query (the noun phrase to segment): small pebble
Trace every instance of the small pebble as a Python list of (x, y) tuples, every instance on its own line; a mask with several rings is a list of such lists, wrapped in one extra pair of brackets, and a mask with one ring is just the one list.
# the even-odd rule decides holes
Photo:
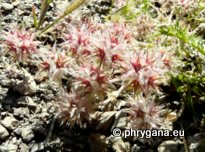
[(1, 5), (1, 9), (5, 11), (10, 11), (14, 9), (12, 8), (14, 8), (12, 4), (6, 3), (2, 3)]
[(2, 122), (1, 120), (1, 124), (6, 128), (10, 130), (12, 130), (16, 128), (18, 124), (18, 122), (15, 118), (11, 116), (8, 116), (4, 118)]
[(4, 139), (8, 137), (9, 136), (9, 132), (5, 129), (7, 128), (4, 128), (1, 124), (0, 126), (0, 139)]

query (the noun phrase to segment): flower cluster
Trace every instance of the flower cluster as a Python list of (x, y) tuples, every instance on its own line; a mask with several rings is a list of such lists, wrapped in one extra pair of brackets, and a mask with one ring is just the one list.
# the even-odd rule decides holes
[[(166, 74), (172, 67), (172, 58), (173, 54), (168, 51), (164, 51), (156, 50), (154, 51), (143, 49), (139, 51), (135, 44), (135, 40), (132, 35), (132, 31), (126, 27), (129, 25), (118, 23), (108, 23), (104, 24), (87, 22), (84, 21), (77, 24), (69, 24), (67, 34), (65, 34), (65, 42), (60, 45), (65, 51), (67, 56), (75, 61), (67, 67), (63, 67), (72, 78), (72, 81), (70, 81), (71, 89), (70, 97), (77, 95), (77, 97), (84, 97), (80, 100), (73, 98), (80, 105), (85, 105), (85, 103), (92, 107), (91, 104), (95, 105), (94, 111), (100, 109), (105, 111), (110, 110), (116, 110), (115, 107), (116, 102), (112, 102), (113, 100), (117, 100), (118, 97), (130, 94), (138, 98), (129, 98), (128, 104), (128, 108), (121, 110), (129, 114), (134, 128), (157, 128), (160, 124), (162, 119), (161, 117), (162, 107), (158, 106), (152, 101), (149, 99), (149, 95), (156, 93), (160, 93), (160, 85), (166, 83), (168, 79)], [(73, 116), (72, 111), (73, 106), (66, 107), (63, 103), (61, 106), (61, 114), (62, 120), (72, 124), (76, 121), (76, 123), (80, 124), (80, 118), (83, 123), (85, 121), (84, 117), (80, 116), (79, 117)], [(75, 115), (81, 115), (82, 111), (86, 113), (86, 121), (90, 119), (88, 111), (84, 111), (80, 106), (76, 106), (75, 111)], [(106, 105), (112, 104), (111, 109), (106, 109)], [(69, 101), (68, 105), (70, 105), (70, 100), (66, 100)]]
[(51, 51), (45, 51), (40, 53), (40, 58), (41, 56), (42, 60), (40, 64), (43, 71), (48, 71), (50, 79), (58, 82), (61, 83), (61, 79), (64, 78), (64, 74), (63, 73), (65, 68), (68, 68), (70, 64), (73, 60), (68, 56), (66, 51), (62, 49), (57, 48), (55, 43)]
[[(33, 35), (25, 32), (15, 31), (8, 32), (4, 38), (10, 51), (12, 51), (18, 60), (22, 60), (36, 52), (39, 56), (37, 59), (42, 71), (47, 71), (50, 80), (59, 82), (59, 87), (68, 88), (69, 92), (63, 90), (60, 99), (60, 116), (63, 124), (68, 124), (72, 127), (77, 124), (83, 127), (91, 120), (91, 114), (99, 111), (112, 111), (119, 110), (116, 105), (118, 101), (118, 97), (125, 99), (126, 95), (130, 96), (126, 102), (128, 103), (126, 107), (120, 109), (128, 114), (131, 119), (131, 125), (135, 128), (157, 128), (163, 120), (161, 116), (163, 111), (162, 107), (156, 105), (149, 97), (155, 93), (160, 93), (160, 85), (167, 83), (168, 78), (167, 74), (172, 67), (172, 58), (173, 54), (168, 51), (154, 50), (138, 47), (132, 31), (128, 23), (95, 23), (88, 20), (84, 20), (76, 23), (71, 22), (67, 28), (67, 32), (63, 36), (64, 42), (60, 44), (54, 44), (52, 50), (46, 49), (37, 51), (37, 45), (40, 43), (35, 41)], [(65, 86), (62, 79), (66, 79), (69, 86)]]
[(76, 124), (82, 126), (80, 127), (84, 127), (86, 126), (86, 122), (91, 120), (89, 114), (93, 113), (94, 109), (94, 103), (93, 105), (89, 99), (85, 96), (81, 96), (75, 93), (76, 92), (68, 93), (64, 90), (61, 95), (59, 99), (63, 102), (60, 103), (60, 116), (62, 120), (62, 124), (66, 124), (72, 127)]
[(100, 68), (96, 67), (91, 66), (93, 65), (84, 65), (84, 66), (72, 68), (72, 69), (70, 68), (69, 72), (72, 76), (76, 78), (73, 83), (73, 85), (76, 90), (83, 91), (83, 93), (93, 93), (100, 94), (105, 93), (106, 89), (107, 89), (108, 81), (108, 74), (104, 71), (100, 70)]
[(62, 45), (70, 51), (71, 51), (73, 55), (77, 55), (90, 54), (89, 49), (90, 44), (89, 37), (92, 32), (93, 29), (89, 28), (89, 25), (85, 24), (75, 27), (71, 25), (67, 28), (69, 29), (68, 34), (65, 35), (65, 41)]
[(8, 47), (8, 51), (12, 53), (15, 60), (21, 61), (22, 60), (26, 60), (29, 56), (30, 58), (33, 53), (36, 53), (37, 49), (37, 46), (41, 43), (37, 41), (34, 41), (34, 35), (28, 32), (29, 31), (19, 30), (11, 30), (13, 31), (5, 32), (3, 36), (3, 40), (4, 40), (7, 47)]
[(97, 57), (99, 62), (103, 62), (110, 63), (114, 61), (120, 60), (120, 53), (121, 55), (123, 50), (124, 51), (129, 48), (130, 43), (131, 39), (131, 32), (127, 30), (126, 26), (124, 24), (116, 23), (111, 23), (103, 24), (103, 25), (99, 23), (94, 24), (88, 21), (86, 22), (81, 22), (80, 24), (76, 25), (69, 25), (68, 30), (68, 34), (65, 35), (65, 42), (61, 45), (65, 48), (71, 52), (75, 57), (88, 56), (93, 56)]
[(163, 115), (164, 115), (166, 111), (163, 108), (163, 106), (160, 106), (155, 103), (154, 100), (152, 100), (148, 98), (146, 98), (141, 95), (136, 98), (134, 98), (130, 96), (127, 99), (127, 104), (129, 107), (129, 108), (122, 110), (125, 112), (129, 114), (130, 116), (130, 123), (132, 128), (139, 129), (154, 129), (161, 128), (159, 127), (163, 124), (165, 124), (166, 119), (163, 119)]
[(167, 83), (166, 82), (166, 74), (169, 70), (169, 68), (171, 65), (171, 58), (167, 58), (166, 54), (169, 52), (159, 51), (150, 51), (152, 50), (147, 51), (141, 50), (143, 51), (138, 51), (126, 53), (127, 54), (125, 62), (121, 63), (124, 69), (124, 74), (122, 75), (122, 79), (123, 79), (125, 84), (129, 85), (129, 84), (137, 91), (144, 92), (146, 96), (147, 95), (152, 92), (153, 89), (159, 93), (160, 93), (159, 86), (161, 84)]

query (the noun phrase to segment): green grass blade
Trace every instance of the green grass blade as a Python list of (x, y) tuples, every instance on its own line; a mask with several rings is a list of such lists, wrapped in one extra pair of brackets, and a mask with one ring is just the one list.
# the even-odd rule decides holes
[(37, 30), (38, 27), (38, 23), (36, 15), (35, 7), (33, 3), (32, 5), (32, 11), (33, 17), (34, 25)]
[(75, 0), (75, 2), (74, 2), (69, 6), (67, 7), (63, 15), (64, 16), (68, 15), (69, 14), (76, 9), (82, 5), (87, 1), (85, 0)]
[(82, 5), (87, 1), (85, 0), (75, 0), (75, 2), (74, 2), (70, 5), (69, 5), (61, 16), (55, 20), (49, 25), (43, 29), (40, 33), (41, 35), (43, 33), (56, 24), (62, 19), (64, 18), (72, 12)]
[(187, 109), (189, 112), (190, 116), (192, 116), (195, 120), (195, 111), (193, 102), (191, 93), (190, 88), (189, 89), (186, 95), (186, 99), (185, 104), (188, 109)]
[(41, 6), (40, 17), (38, 27), (37, 29), (39, 29), (42, 24), (43, 24), (46, 13), (48, 11), (49, 5), (52, 1), (53, 3), (53, 0), (43, 0), (41, 4)]

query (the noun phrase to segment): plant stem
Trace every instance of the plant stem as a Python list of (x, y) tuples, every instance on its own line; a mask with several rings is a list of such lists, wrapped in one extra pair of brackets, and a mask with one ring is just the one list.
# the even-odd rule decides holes
[(75, 10), (86, 2), (86, 0), (76, 0), (69, 6), (68, 7), (62, 15), (51, 23), (51, 24), (44, 28), (40, 33), (41, 35), (43, 33), (56, 24), (62, 19), (64, 18), (69, 14)]

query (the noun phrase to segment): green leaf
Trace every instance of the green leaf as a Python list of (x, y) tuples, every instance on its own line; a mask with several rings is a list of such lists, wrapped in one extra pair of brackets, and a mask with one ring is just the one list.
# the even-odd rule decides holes
[(189, 33), (188, 28), (180, 26), (178, 22), (174, 25), (170, 26), (161, 26), (159, 32), (160, 30), (160, 33), (165, 35), (174, 37), (178, 38), (181, 42), (186, 43), (191, 46), (191, 47), (195, 49), (202, 54), (205, 55), (204, 43), (202, 39), (201, 38), (196, 36), (197, 35), (191, 34)]
[(119, 18), (122, 16), (125, 16), (127, 14), (128, 10), (128, 6), (126, 5), (120, 8), (115, 12), (113, 14), (112, 13), (110, 17), (112, 21), (116, 21), (120, 19)]
[(177, 92), (182, 93), (183, 93), (187, 91), (187, 86), (180, 86), (177, 88)]
[(36, 15), (35, 8), (34, 4), (32, 4), (32, 11), (33, 17), (34, 25), (37, 30), (38, 27), (38, 23)]
[(191, 113), (191, 115), (194, 119), (195, 115), (195, 111), (192, 98), (190, 87), (189, 89), (185, 96), (185, 104), (188, 109), (189, 113), (190, 115)]
[(160, 29), (160, 33), (165, 35), (168, 36), (174, 36), (175, 35), (171, 29), (173, 27), (169, 27), (164, 25), (165, 26), (162, 26), (158, 29)]

